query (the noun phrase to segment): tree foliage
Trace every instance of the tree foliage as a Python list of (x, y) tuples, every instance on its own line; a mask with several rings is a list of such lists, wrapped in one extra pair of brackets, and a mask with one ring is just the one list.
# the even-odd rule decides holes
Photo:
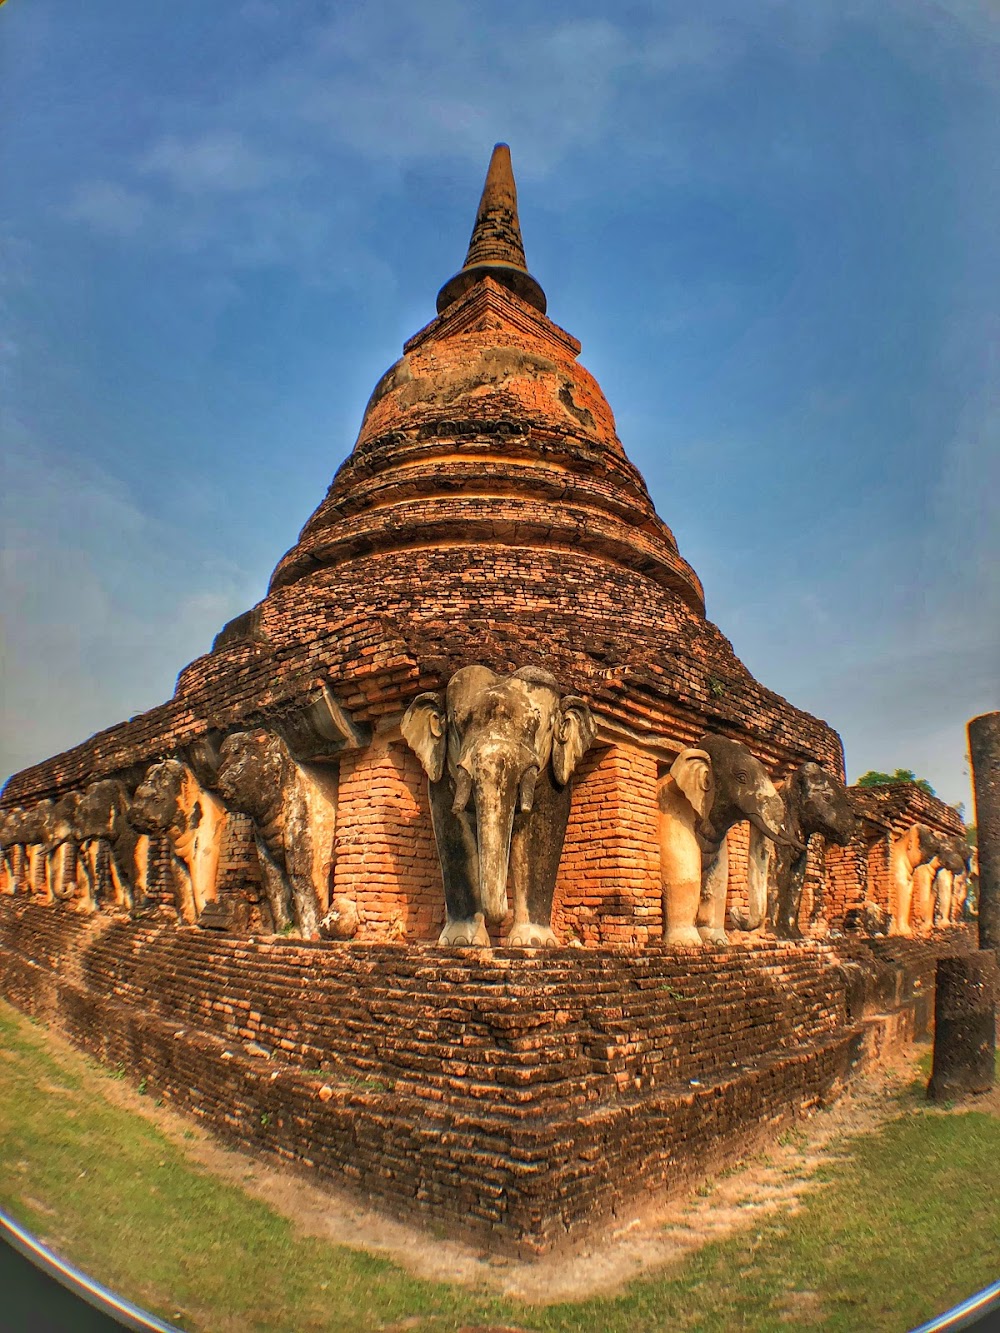
[(926, 779), (918, 778), (912, 770), (898, 768), (891, 774), (871, 770), (862, 775), (857, 781), (857, 785), (863, 787), (873, 787), (906, 782), (913, 783), (930, 795), (936, 795), (934, 789)]

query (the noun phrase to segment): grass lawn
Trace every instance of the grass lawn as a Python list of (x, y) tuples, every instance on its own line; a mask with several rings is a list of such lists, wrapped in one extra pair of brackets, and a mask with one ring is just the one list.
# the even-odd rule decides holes
[(793, 1327), (902, 1333), (1000, 1276), (1000, 1117), (982, 1111), (942, 1114), (924, 1108), (916, 1090), (899, 1099), (900, 1116), (875, 1134), (851, 1140), (821, 1174), (825, 1183), (793, 1214), (778, 1214), (699, 1251), (663, 1273), (637, 1279), (615, 1296), (557, 1305), (526, 1305), (488, 1292), (413, 1278), (391, 1261), (298, 1234), (290, 1222), (263, 1203), (192, 1163), (156, 1126), (93, 1093), (115, 1075), (97, 1074), (85, 1057), (48, 1046), (43, 1030), (0, 1003), (0, 1205), (80, 1267), (119, 1292), (189, 1330), (372, 1330), (395, 1327), (427, 1333), (489, 1325), (544, 1331), (775, 1330)]

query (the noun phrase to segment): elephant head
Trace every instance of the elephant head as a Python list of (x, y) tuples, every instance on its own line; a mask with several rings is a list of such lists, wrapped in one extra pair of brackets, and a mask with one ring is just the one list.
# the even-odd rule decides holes
[(782, 828), (785, 816), (784, 803), (763, 765), (739, 742), (721, 736), (709, 734), (702, 737), (693, 748), (682, 751), (671, 768), (671, 775), (698, 814), (698, 836), (710, 845), (718, 844), (733, 825), (746, 820), (768, 839), (779, 843), (786, 840)]
[(48, 882), (47, 869), (49, 848), (53, 836), (55, 805), (51, 799), (44, 799), (24, 811), (20, 824), (20, 837), (26, 850), (28, 891), (33, 894), (41, 894), (48, 898)]
[(751, 844), (748, 868), (749, 916), (738, 923), (742, 929), (754, 929), (762, 923), (766, 906), (768, 841), (802, 847), (783, 832), (784, 804), (763, 765), (740, 742), (708, 733), (692, 747), (681, 751), (659, 788), (661, 865), (667, 942), (675, 945), (727, 944), (724, 928), (728, 871), (726, 836), (731, 827), (745, 820), (751, 823)]
[(514, 871), (514, 926), (508, 943), (551, 943), (551, 899), (568, 816), (570, 781), (580, 759), (596, 735), (590, 710), (582, 698), (562, 694), (555, 678), (543, 668), (524, 667), (505, 677), (481, 665), (470, 665), (454, 673), (444, 694), (422, 694), (408, 708), (401, 722), (402, 735), (418, 756), (430, 782), (435, 832), (445, 885), (448, 919), (442, 938), (443, 943), (489, 943), (482, 921), (498, 923), (508, 914), (508, 872)]
[(937, 855), (930, 864), (935, 867), (932, 892), (935, 899), (935, 917), (940, 924), (949, 925), (960, 916), (967, 889), (967, 877), (973, 849), (963, 837), (957, 835), (941, 839)]
[(275, 732), (262, 730), (229, 734), (219, 748), (217, 788), (227, 807), (251, 816), (261, 873), (275, 929), (279, 931), (296, 924), (305, 937), (314, 937), (319, 931), (320, 919), (327, 906), (336, 805), (321, 788), (322, 784), (294, 760), (283, 740)]
[[(782, 793), (785, 806), (784, 833), (788, 842), (779, 846), (774, 870), (775, 890), (770, 903), (770, 918), (777, 934), (784, 938), (800, 937), (798, 919), (807, 863), (807, 847), (811, 836), (818, 834), (827, 841), (846, 846), (860, 827), (846, 789), (839, 780), (815, 762), (807, 761), (798, 767), (784, 783)], [(813, 905), (813, 917), (820, 915), (821, 901), (818, 896)]]
[(972, 853), (972, 849), (964, 837), (956, 836), (941, 840), (937, 854), (937, 858), (941, 866), (954, 875), (968, 873)]
[(116, 906), (132, 909), (134, 901), (138, 868), (137, 857), (142, 835), (131, 825), (129, 792), (124, 782), (115, 777), (92, 782), (80, 795), (75, 811), (75, 834), (83, 852), (82, 861), (90, 903), (95, 906), (109, 889)]
[(201, 785), (190, 767), (175, 757), (151, 765), (131, 800), (130, 819), (135, 827), (151, 838), (163, 838), (171, 851), (175, 901), (182, 918), (189, 923), (196, 922), (207, 903), (217, 898), (216, 881), (226, 812), (221, 802)]
[(911, 921), (915, 889), (918, 897), (918, 915), (921, 925), (927, 925), (930, 914), (929, 899), (936, 871), (919, 871), (935, 860), (941, 848), (941, 837), (923, 823), (915, 823), (890, 844), (890, 934), (908, 936), (913, 933)]
[(22, 806), (14, 806), (0, 812), (0, 874), (3, 882), (2, 890), (9, 894), (15, 894), (19, 891), (23, 877), (25, 858), (25, 847), (24, 828), (25, 812)]
[(50, 826), (51, 838), (48, 851), (47, 873), (50, 893), (59, 901), (71, 901), (77, 894), (77, 855), (76, 824), (80, 793), (71, 791), (65, 794), (54, 804)]

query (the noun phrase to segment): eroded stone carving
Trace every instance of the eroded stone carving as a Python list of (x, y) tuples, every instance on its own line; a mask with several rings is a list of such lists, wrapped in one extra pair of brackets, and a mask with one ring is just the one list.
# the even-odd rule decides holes
[(54, 803), (50, 820), (50, 838), (46, 851), (46, 877), (50, 898), (62, 902), (72, 902), (78, 895), (80, 884), (77, 825), (77, 813), (81, 794), (75, 791), (67, 793)]
[(937, 868), (933, 888), (935, 900), (933, 914), (935, 924), (950, 925), (960, 921), (968, 885), (968, 875), (971, 861), (972, 849), (963, 837), (954, 836), (942, 840), (936, 860)]
[(108, 904), (130, 912), (144, 892), (147, 875), (148, 840), (130, 821), (130, 796), (127, 786), (120, 779), (108, 778), (91, 783), (80, 796), (76, 805), (75, 830), (79, 848), (78, 864), (82, 874), (80, 878), (84, 908), (93, 909)]
[(352, 939), (357, 933), (361, 923), (356, 904), (350, 899), (341, 894), (333, 898), (330, 908), (320, 921), (320, 934), (323, 938), (339, 940)]
[(486, 923), (498, 924), (507, 915), (510, 884), (514, 918), (507, 944), (517, 948), (558, 943), (551, 927), (552, 899), (570, 807), (572, 774), (596, 734), (591, 712), (584, 699), (561, 693), (557, 680), (546, 670), (529, 666), (504, 677), (481, 665), (470, 665), (454, 673), (444, 693), (422, 693), (407, 709), (401, 724), (403, 736), (418, 756), (429, 780), (431, 814), (444, 885), (447, 919), (438, 943), (451, 946), (490, 945)]
[[(683, 749), (658, 787), (661, 874), (666, 943), (676, 946), (729, 943), (724, 929), (728, 880), (727, 832), (734, 825), (748, 819), (752, 827), (748, 872), (749, 915), (738, 922), (741, 929), (754, 929), (763, 923), (767, 904), (767, 852), (764, 841), (783, 843), (784, 804), (763, 765), (740, 742), (707, 733), (692, 747)], [(791, 845), (801, 851), (801, 844), (793, 841)]]
[(336, 815), (336, 779), (318, 766), (298, 765), (279, 736), (269, 731), (231, 733), (223, 742), (219, 750), (218, 789), (228, 808), (249, 815), (252, 820), (262, 879), (275, 930), (282, 931), (296, 925), (303, 935), (311, 938), (319, 933), (320, 919), (328, 909)]
[(0, 890), (11, 895), (18, 893), (22, 887), (26, 871), (27, 851), (24, 835), (24, 820), (25, 812), (23, 807), (16, 806), (0, 813)]
[[(908, 936), (913, 934), (911, 918), (914, 889), (914, 873), (918, 867), (929, 864), (937, 855), (940, 845), (940, 838), (927, 825), (916, 823), (890, 844), (889, 868), (890, 884), (890, 934)], [(925, 889), (921, 876), (917, 881), (917, 889), (922, 896), (929, 891), (934, 878), (932, 874)]]
[[(858, 823), (844, 785), (817, 763), (810, 761), (799, 766), (781, 786), (781, 795), (785, 806), (784, 835), (801, 845), (801, 851), (788, 842), (777, 845), (773, 869), (773, 892), (769, 895), (768, 918), (776, 933), (781, 938), (800, 938), (801, 932), (798, 922), (807, 865), (809, 840), (815, 834), (840, 846), (846, 846), (857, 831)], [(819, 902), (813, 905), (813, 917), (818, 916)]]
[(222, 801), (199, 782), (192, 768), (178, 759), (170, 758), (151, 765), (132, 798), (130, 812), (131, 824), (149, 839), (164, 839), (170, 850), (175, 904), (182, 919), (188, 923), (196, 922), (208, 903), (216, 900), (219, 859), (227, 812)]

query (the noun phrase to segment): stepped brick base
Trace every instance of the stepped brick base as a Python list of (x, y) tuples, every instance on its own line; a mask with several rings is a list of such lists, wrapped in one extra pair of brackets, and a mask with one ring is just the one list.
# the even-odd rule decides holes
[[(81, 1048), (145, 1084), (235, 1143), (308, 1167), (409, 1220), (434, 1221), (457, 1233), (477, 1234), (497, 1250), (537, 1255), (634, 1214), (762, 1143), (791, 1115), (832, 1096), (864, 1050), (863, 997), (887, 988), (892, 961), (844, 971), (835, 952), (822, 944), (763, 941), (727, 952), (668, 953), (660, 948), (442, 951), (423, 945), (335, 945), (279, 939), (240, 940), (160, 921), (95, 918), (3, 897), (0, 901), (0, 993), (19, 1008), (57, 1027)], [(933, 945), (892, 941), (894, 953), (917, 950), (933, 975)]]

